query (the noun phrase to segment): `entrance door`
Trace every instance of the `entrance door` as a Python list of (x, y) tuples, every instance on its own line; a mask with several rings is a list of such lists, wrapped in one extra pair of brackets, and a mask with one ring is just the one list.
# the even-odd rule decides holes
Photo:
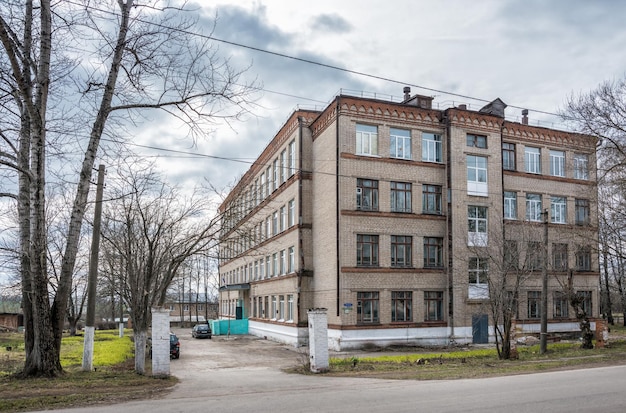
[(488, 315), (484, 314), (478, 315), (472, 315), (472, 328), (473, 344), (484, 344), (488, 343)]

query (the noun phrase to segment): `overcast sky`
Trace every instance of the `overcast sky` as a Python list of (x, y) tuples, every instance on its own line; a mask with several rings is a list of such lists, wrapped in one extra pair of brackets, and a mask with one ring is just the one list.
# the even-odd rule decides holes
[[(139, 151), (145, 155), (165, 154), (161, 164), (170, 179), (193, 182), (205, 177), (218, 187), (223, 187), (244, 173), (288, 117), (297, 107), (322, 109), (343, 89), (401, 97), (404, 84), (412, 87), (412, 92), (433, 96), (437, 105), (465, 103), (478, 110), (484, 103), (473, 98), (490, 101), (498, 97), (511, 106), (529, 108), (531, 121), (558, 122), (556, 118), (535, 111), (557, 112), (570, 95), (590, 91), (604, 81), (622, 78), (626, 72), (626, 25), (626, 2), (615, 0), (474, 0), (400, 0), (386, 1), (364, 0), (318, 0), (314, 2), (277, 0), (255, 1), (240, 0), (222, 1), (198, 1), (195, 6), (208, 34), (214, 17), (218, 17), (214, 38), (366, 74), (370, 77), (299, 61), (219, 42), (220, 53), (242, 67), (252, 65), (244, 77), (258, 80), (263, 86), (257, 111), (244, 122), (218, 128), (194, 149), (165, 124), (150, 128), (144, 125), (137, 141), (150, 145), (243, 161), (175, 157), (165, 152)], [(508, 108), (505, 115), (512, 120), (519, 119), (520, 108)]]

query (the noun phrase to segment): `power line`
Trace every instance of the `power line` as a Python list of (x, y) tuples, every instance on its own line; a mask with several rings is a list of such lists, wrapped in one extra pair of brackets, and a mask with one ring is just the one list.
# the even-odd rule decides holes
[[(261, 48), (223, 39), (208, 35), (169, 26), (139, 18), (135, 18), (136, 21), (157, 27), (182, 33), (197, 37), (251, 50), (258, 52), (305, 63), (340, 71), (356, 75), (401, 85), (414, 87), (420, 89), (432, 92), (488, 103), (490, 100), (485, 99), (429, 87), (409, 82), (401, 81), (382, 76), (372, 74), (312, 60), (289, 55), (284, 53), (276, 52)], [(87, 6), (70, 1), (66, 2), (78, 6), (88, 9), (120, 17), (120, 15), (114, 11), (106, 10), (89, 5)], [(535, 109), (513, 105), (508, 105), (508, 107), (519, 109), (527, 109), (533, 112), (551, 116), (561, 117), (561, 115), (556, 113)], [(316, 101), (313, 98), (308, 100)], [(270, 92), (273, 93), (281, 93), (279, 92)], [(291, 96), (285, 93), (284, 95)]]

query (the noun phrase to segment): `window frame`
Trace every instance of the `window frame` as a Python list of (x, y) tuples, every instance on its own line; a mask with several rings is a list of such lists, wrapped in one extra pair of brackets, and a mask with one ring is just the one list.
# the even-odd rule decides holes
[(356, 125), (356, 149), (355, 151), (356, 155), (373, 156), (378, 156), (378, 126), (358, 123)]
[(442, 186), (440, 185), (422, 184), (422, 213), (427, 214), (442, 215)]
[(356, 263), (357, 267), (379, 267), (379, 235), (363, 234), (357, 234), (356, 254), (357, 256)]
[(469, 195), (482, 196), (488, 196), (488, 158), (485, 156), (466, 154), (467, 190)]
[(542, 215), (543, 212), (542, 207), (542, 203), (543, 199), (541, 194), (533, 193), (526, 193), (526, 220), (533, 222), (543, 222)]
[(444, 321), (444, 292), (439, 290), (440, 291), (424, 291), (424, 322), (431, 322)]
[(487, 246), (488, 238), (488, 207), (472, 205), (468, 205), (468, 246)]
[(532, 290), (527, 292), (527, 319), (540, 319), (541, 315), (542, 296), (541, 291)]
[(558, 177), (565, 177), (565, 152), (558, 150), (553, 150), (549, 150), (550, 162), (550, 175)]
[(433, 133), (427, 132), (422, 132), (422, 161), (425, 162), (442, 163), (442, 139), (440, 134)]
[(412, 248), (413, 238), (412, 236), (396, 235), (391, 235), (391, 246), (390, 251), (391, 267), (396, 268), (409, 268), (413, 267), (412, 260)]
[(466, 134), (466, 146), (471, 147), (473, 147), (483, 149), (487, 149), (487, 135), (469, 134), (470, 133)]
[(569, 318), (569, 301), (566, 293), (562, 291), (553, 291), (553, 318), (558, 319), (565, 319)]
[(357, 324), (378, 324), (380, 319), (380, 295), (378, 291), (359, 291), (357, 294)]
[(551, 223), (560, 224), (566, 224), (567, 220), (567, 198), (558, 196), (551, 196), (550, 201), (550, 219)]
[(443, 268), (443, 238), (439, 237), (423, 237), (423, 268)]
[(469, 288), (468, 295), (469, 299), (484, 299), (489, 298), (489, 281), (488, 277), (489, 269), (489, 264), (488, 259), (481, 257), (469, 257), (468, 264), (468, 282)]
[[(356, 191), (356, 209), (362, 211), (379, 211), (379, 181), (365, 178), (357, 178)], [(369, 199), (370, 205), (364, 205), (365, 199)]]
[(411, 322), (413, 319), (412, 302), (413, 300), (412, 291), (391, 291), (391, 322)]
[(541, 148), (528, 146), (524, 148), (524, 156), (525, 172), (535, 174), (541, 174)]
[(516, 169), (516, 146), (514, 143), (504, 142), (502, 144), (502, 164), (504, 170), (508, 170), (515, 171)]
[(504, 191), (503, 204), (503, 218), (511, 220), (517, 220), (517, 192), (513, 191)]
[(552, 243), (552, 267), (553, 271), (567, 271), (569, 264), (568, 243)]
[(392, 212), (407, 213), (412, 213), (412, 184), (408, 182), (398, 182), (392, 181), (390, 184), (390, 204)]
[(592, 266), (591, 249), (589, 246), (582, 246), (577, 249), (576, 254), (576, 267), (577, 271), (582, 272), (588, 272), (592, 270)]
[(575, 198), (575, 221), (576, 225), (583, 226), (590, 225), (590, 201), (587, 199)]
[(573, 156), (573, 175), (574, 179), (589, 180), (589, 155), (581, 153), (575, 153)]
[[(401, 159), (412, 160), (412, 154), (411, 145), (412, 141), (411, 136), (411, 131), (406, 129), (395, 128), (391, 127), (390, 130), (390, 157), (397, 159)], [(399, 150), (397, 149), (402, 148)]]

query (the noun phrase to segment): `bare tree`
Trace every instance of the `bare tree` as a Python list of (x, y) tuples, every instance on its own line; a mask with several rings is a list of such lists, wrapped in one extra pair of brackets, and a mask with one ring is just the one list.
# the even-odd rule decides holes
[[(59, 355), (63, 328), (79, 244), (79, 238), (90, 192), (90, 178), (103, 134), (118, 139), (125, 122), (140, 122), (145, 109), (160, 111), (173, 117), (195, 140), (216, 118), (235, 119), (248, 111), (250, 87), (237, 85), (242, 72), (233, 70), (226, 61), (220, 60), (208, 37), (193, 36), (197, 24), (176, 1), (149, 0), (140, 4), (133, 0), (60, 2), (24, 0), (8, 0), (0, 3), (0, 40), (3, 52), (0, 56), (0, 105), (3, 109), (3, 118), (0, 122), (0, 163), (4, 175), (14, 180), (16, 189), (1, 194), (16, 201), (19, 218), (20, 269), (25, 329), (26, 359), (22, 375), (54, 377), (62, 372)], [(81, 140), (85, 122), (90, 130), (80, 147), (84, 149), (69, 220), (61, 269), (54, 291), (50, 291), (50, 279), (46, 257), (47, 247), (45, 208), (48, 152), (63, 144), (66, 137)]]
[(103, 213), (103, 248), (120, 257), (124, 265), (126, 285), (124, 291), (132, 319), (135, 339), (135, 370), (142, 375), (145, 371), (145, 345), (151, 318), (151, 307), (164, 305), (171, 282), (183, 271), (187, 271), (188, 263), (195, 255), (211, 251), (217, 244), (220, 218), (215, 215), (215, 206), (206, 194), (195, 192), (186, 196), (177, 189), (160, 182), (158, 175), (130, 170), (125, 172), (124, 185), (113, 190), (117, 201), (108, 202)]

